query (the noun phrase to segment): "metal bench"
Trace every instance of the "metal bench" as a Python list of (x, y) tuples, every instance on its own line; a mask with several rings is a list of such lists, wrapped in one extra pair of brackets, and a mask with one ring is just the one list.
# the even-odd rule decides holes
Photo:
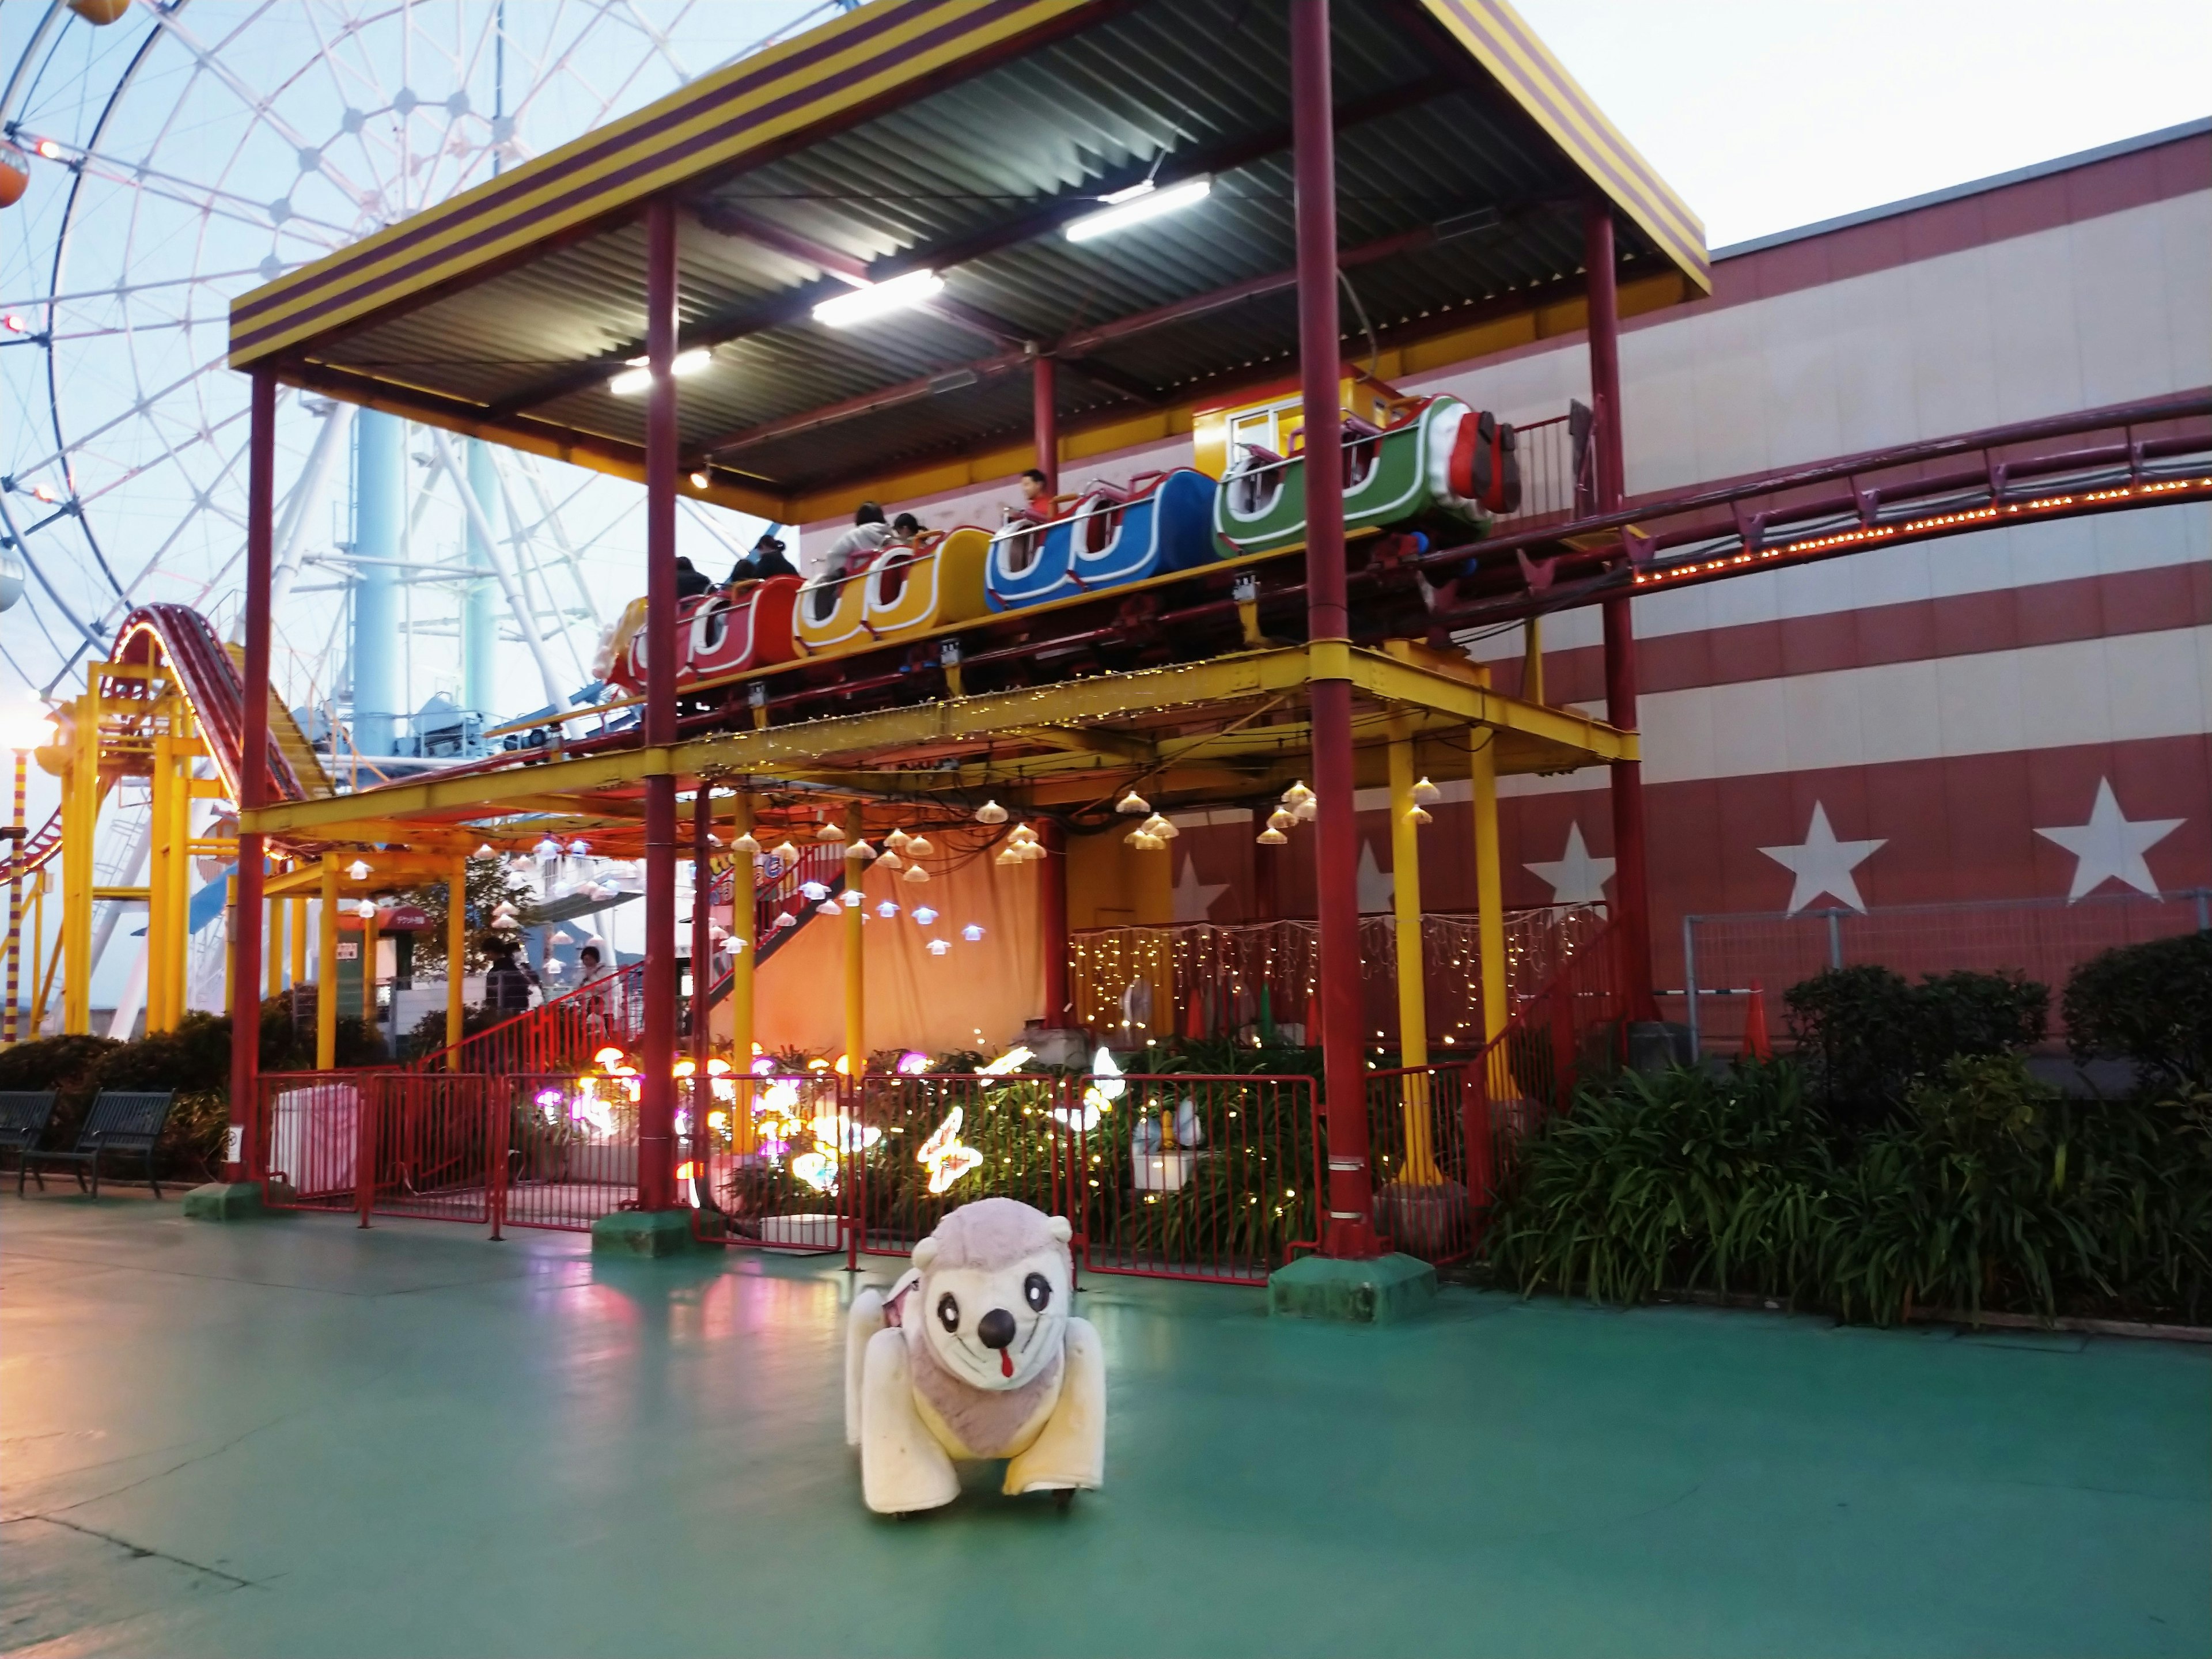
[(106, 1154), (143, 1157), (155, 1197), (161, 1197), (154, 1162), (155, 1148), (174, 1099), (174, 1091), (103, 1091), (95, 1097), (73, 1149), (65, 1151), (25, 1150), (19, 1172), (19, 1197), (22, 1192), (25, 1171), (38, 1164), (61, 1163), (74, 1166), (81, 1189), (85, 1186), (84, 1170), (91, 1171), (90, 1195), (98, 1197), (100, 1158)]
[[(22, 1170), (49, 1124), (57, 1098), (55, 1091), (0, 1091), (0, 1151), (14, 1150), (19, 1157), (19, 1193), (21, 1188)], [(39, 1181), (43, 1191), (43, 1176)]]

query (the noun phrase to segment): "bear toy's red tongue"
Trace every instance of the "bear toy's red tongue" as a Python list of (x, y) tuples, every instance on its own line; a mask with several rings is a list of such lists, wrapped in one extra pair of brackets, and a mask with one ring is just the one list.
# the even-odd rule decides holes
[(1015, 1373), (1010, 1349), (1000, 1349), (1002, 1376), (1010, 1378)]

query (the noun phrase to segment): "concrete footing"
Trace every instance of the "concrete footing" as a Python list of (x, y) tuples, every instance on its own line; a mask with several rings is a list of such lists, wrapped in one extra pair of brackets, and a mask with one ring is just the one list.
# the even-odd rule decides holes
[(594, 1253), (659, 1257), (684, 1253), (695, 1247), (691, 1214), (687, 1209), (655, 1211), (621, 1211), (599, 1218), (592, 1227), (592, 1248)]
[(272, 1212), (264, 1208), (260, 1184), (252, 1182), (216, 1182), (205, 1183), (186, 1193), (182, 1200), (182, 1212), (186, 1218), (221, 1222), (255, 1219)]
[(1270, 1311), (1275, 1316), (1329, 1319), (1361, 1323), (1389, 1323), (1416, 1317), (1428, 1307), (1437, 1289), (1434, 1267), (1411, 1255), (1394, 1254), (1363, 1261), (1311, 1255), (1303, 1257), (1273, 1273), (1269, 1280)]

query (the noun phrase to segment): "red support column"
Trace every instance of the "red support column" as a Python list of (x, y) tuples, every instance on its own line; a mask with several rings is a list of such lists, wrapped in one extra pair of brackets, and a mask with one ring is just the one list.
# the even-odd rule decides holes
[[(1598, 513), (1613, 512), (1625, 500), (1625, 465), (1620, 397), (1614, 235), (1611, 204), (1594, 197), (1585, 207), (1585, 261), (1588, 275), (1589, 361), (1595, 422), (1594, 435)], [(1645, 1022), (1657, 1018), (1652, 985), (1644, 817), (1639, 762), (1620, 762), (1611, 769), (1610, 791), (1615, 856), (1614, 891), (1624, 937), (1630, 1019)], [(1602, 608), (1607, 723), (1628, 731), (1638, 728), (1636, 653), (1631, 599), (1624, 596), (1606, 600)]]
[(694, 1179), (702, 1183), (708, 1179), (707, 1161), (711, 1142), (707, 1117), (714, 1104), (708, 1064), (712, 1055), (710, 994), (713, 981), (711, 830), (712, 784), (702, 777), (695, 792), (691, 850), (693, 880), (691, 954), (691, 993), (688, 1001), (693, 1069), (689, 1093), (688, 1160), (698, 1165)]
[(1059, 485), (1055, 360), (1041, 353), (1033, 359), (1033, 409), (1035, 466), (1044, 474), (1048, 494), (1057, 494)]
[(1038, 931), (1042, 962), (1043, 1004), (1042, 1019), (1045, 1029), (1066, 1029), (1073, 1024), (1070, 1002), (1068, 915), (1065, 831), (1055, 820), (1040, 819), (1037, 836), (1047, 856), (1037, 861), (1038, 890)]
[[(263, 369), (252, 374), (248, 444), (248, 492), (245, 578), (244, 696), (238, 805), (245, 814), (267, 805), (275, 406), (276, 385), (273, 374)], [(234, 992), (229, 1142), (224, 1162), (224, 1180), (234, 1182), (256, 1179), (262, 1161), (257, 1133), (260, 994), (264, 925), (264, 838), (259, 833), (240, 833), (238, 843), (230, 976)]]
[(1358, 863), (1349, 666), (1327, 647), (1349, 639), (1340, 441), (1341, 359), (1338, 311), (1330, 23), (1328, 0), (1292, 0), (1291, 9), (1299, 344), (1304, 436), (1310, 645), (1316, 659), (1310, 690), (1318, 842), (1319, 988), (1324, 1030), (1324, 1096), (1330, 1164), (1322, 1246), (1326, 1255), (1361, 1259), (1377, 1255), (1364, 1103), (1357, 868)]
[[(663, 198), (650, 204), (647, 217), (647, 294), (649, 387), (647, 424), (647, 679), (643, 738), (647, 750), (666, 751), (676, 741), (676, 498), (678, 440), (677, 390), (672, 368), (677, 348), (677, 224), (674, 205)], [(678, 1001), (674, 961), (677, 828), (676, 778), (659, 770), (645, 779), (645, 951), (638, 1166), (640, 1208), (650, 1213), (675, 1205), (673, 1140)]]

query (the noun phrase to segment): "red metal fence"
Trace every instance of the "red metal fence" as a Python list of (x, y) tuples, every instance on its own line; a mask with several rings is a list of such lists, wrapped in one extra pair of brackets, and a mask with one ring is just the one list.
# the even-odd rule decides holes
[[(956, 1206), (992, 1194), (1014, 1197), (1072, 1221), (1078, 1265), (1091, 1271), (1256, 1285), (1317, 1238), (1327, 1135), (1311, 1077), (1255, 1074), (927, 1074), (857, 1079), (815, 1071), (801, 1075), (680, 1079), (678, 1183), (705, 1237), (733, 1246), (902, 1255)], [(580, 1230), (634, 1201), (639, 1172), (634, 1076), (469, 1072), (307, 1073), (265, 1077), (260, 1127), (271, 1205), (453, 1220)], [(1441, 1264), (1470, 1254), (1499, 1167), (1516, 1139), (1544, 1115), (1565, 1109), (1577, 1084), (1620, 1057), (1624, 1009), (1617, 937), (1608, 929), (1583, 945), (1474, 1062), (1372, 1073), (1366, 1088), (1379, 1228), (1398, 1249)]]

